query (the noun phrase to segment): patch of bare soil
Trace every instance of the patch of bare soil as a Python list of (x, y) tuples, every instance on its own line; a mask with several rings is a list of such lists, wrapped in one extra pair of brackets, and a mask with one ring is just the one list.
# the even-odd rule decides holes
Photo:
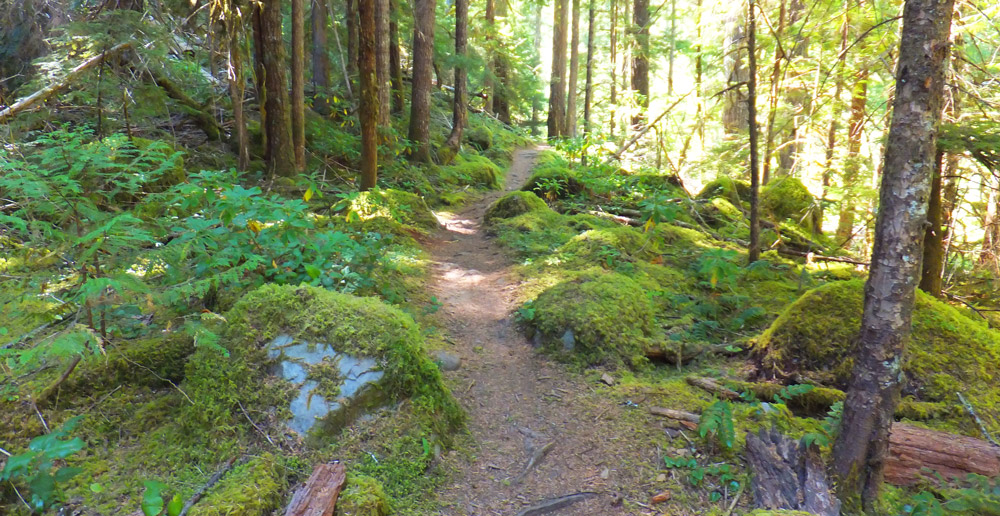
[[(510, 262), (479, 226), (486, 208), (504, 192), (488, 194), (458, 214), (438, 213), (444, 229), (429, 247), (435, 263), (432, 291), (442, 304), (440, 318), (454, 343), (453, 352), (462, 357), (461, 369), (445, 374), (454, 392), (469, 414), (469, 430), (475, 445), (471, 456), (453, 452), (444, 460), (457, 470), (451, 483), (438, 493), (440, 515), (535, 515), (539, 514), (586, 515), (661, 514), (647, 502), (663, 458), (657, 443), (664, 442), (662, 428), (639, 412), (601, 394), (602, 388), (534, 350), (513, 322), (519, 285), (510, 270)], [(518, 150), (507, 177), (507, 191), (517, 189), (529, 176), (537, 150)], [(577, 497), (561, 498), (579, 493), (593, 493)]]

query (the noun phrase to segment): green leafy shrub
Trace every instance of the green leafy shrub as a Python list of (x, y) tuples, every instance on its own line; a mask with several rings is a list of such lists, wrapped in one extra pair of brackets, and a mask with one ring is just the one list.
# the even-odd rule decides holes
[(69, 434), (74, 430), (81, 416), (71, 419), (52, 432), (32, 439), (26, 452), (10, 456), (0, 474), (0, 482), (16, 482), (25, 484), (30, 492), (30, 505), (32, 510), (40, 512), (60, 503), (63, 495), (61, 489), (64, 484), (82, 471), (80, 468), (57, 465), (57, 461), (62, 461), (82, 450), (86, 445), (80, 437), (69, 438)]
[(568, 167), (553, 164), (542, 166), (536, 166), (535, 171), (522, 187), (522, 191), (531, 192), (545, 199), (552, 200), (563, 198), (579, 194), (584, 190), (584, 185)]

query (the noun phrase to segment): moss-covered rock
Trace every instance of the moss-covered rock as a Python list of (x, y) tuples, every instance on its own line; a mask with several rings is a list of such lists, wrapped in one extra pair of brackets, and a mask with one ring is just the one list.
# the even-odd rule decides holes
[(457, 185), (494, 189), (499, 188), (501, 179), (503, 174), (500, 168), (487, 158), (480, 156), (460, 156), (454, 165), (445, 168), (442, 173), (447, 182)]
[(576, 279), (560, 283), (544, 291), (533, 303), (535, 312), (531, 322), (531, 328), (540, 335), (542, 343), (549, 349), (579, 356), (585, 363), (618, 365), (624, 363), (637, 366), (645, 361), (644, 353), (654, 333), (655, 308), (645, 290), (634, 280), (620, 273), (595, 272), (582, 274)]
[(568, 167), (555, 164), (536, 167), (532, 175), (520, 190), (533, 192), (540, 197), (552, 200), (567, 197), (581, 193), (585, 189), (584, 185)]
[[(417, 325), (410, 316), (374, 298), (363, 298), (306, 286), (301, 287), (265, 285), (245, 295), (226, 316), (228, 323), (224, 338), (225, 345), (234, 358), (230, 362), (246, 364), (248, 378), (215, 378), (215, 372), (200, 370), (194, 379), (190, 371), (185, 383), (198, 385), (197, 396), (202, 388), (216, 390), (216, 398), (237, 400), (238, 391), (248, 382), (252, 382), (272, 361), (262, 345), (271, 342), (281, 334), (300, 342), (327, 344), (338, 352), (356, 357), (369, 357), (375, 360), (383, 375), (376, 388), (390, 401), (410, 398), (432, 422), (432, 426), (443, 434), (460, 426), (464, 419), (464, 414), (443, 382), (439, 370), (425, 352), (423, 338)], [(336, 421), (338, 427), (346, 421)], [(329, 426), (328, 430), (340, 430)]]
[(761, 191), (760, 199), (762, 212), (778, 220), (789, 219), (812, 231), (819, 227), (819, 221), (813, 219), (819, 215), (817, 210), (813, 209), (817, 204), (816, 199), (799, 179), (788, 176), (772, 179)]
[(349, 217), (355, 216), (362, 220), (377, 219), (381, 218), (398, 221), (404, 224), (426, 231), (437, 229), (440, 225), (436, 217), (422, 198), (415, 194), (393, 189), (374, 189), (366, 192), (362, 192), (352, 199), (346, 211)]
[[(975, 406), (991, 411), (1000, 408), (1000, 334), (948, 305), (918, 290), (913, 319), (913, 331), (904, 356), (903, 394), (917, 400), (934, 402), (955, 401), (955, 392), (964, 392)], [(863, 306), (863, 280), (829, 283), (806, 293), (787, 308), (756, 341), (755, 350), (761, 360), (763, 375), (803, 382), (807, 381), (845, 389), (851, 376), (856, 336), (859, 330)]]
[(698, 212), (701, 217), (710, 227), (718, 229), (718, 228), (735, 226), (742, 222), (745, 218), (742, 211), (734, 204), (724, 197), (714, 197), (699, 206)]
[(335, 515), (340, 516), (388, 516), (391, 512), (391, 506), (390, 501), (381, 484), (375, 479), (366, 475), (349, 473), (346, 480), (345, 487), (338, 500)]
[(626, 226), (618, 226), (614, 227), (589, 230), (582, 233), (573, 238), (559, 249), (560, 254), (586, 260), (595, 264), (613, 265), (612, 261), (623, 260), (631, 260), (633, 256), (648, 248), (649, 236), (644, 236), (641, 232)]
[(484, 220), (488, 225), (499, 219), (507, 219), (530, 212), (538, 210), (547, 211), (551, 211), (547, 204), (533, 193), (522, 191), (517, 191), (506, 194), (490, 205), (484, 215)]
[(718, 197), (724, 198), (735, 205), (740, 205), (741, 202), (749, 202), (750, 194), (750, 185), (745, 181), (733, 179), (725, 176), (721, 176), (704, 185), (703, 189), (696, 197), (700, 199), (710, 199)]
[(265, 453), (233, 468), (222, 479), (198, 504), (194, 505), (189, 513), (193, 516), (265, 516), (282, 507), (284, 500), (284, 494), (288, 486), (288, 470), (282, 459), (270, 453)]
[(484, 151), (490, 148), (493, 144), (493, 140), (494, 136), (492, 131), (488, 128), (482, 125), (476, 125), (465, 130), (463, 135), (465, 140), (476, 149), (480, 151)]

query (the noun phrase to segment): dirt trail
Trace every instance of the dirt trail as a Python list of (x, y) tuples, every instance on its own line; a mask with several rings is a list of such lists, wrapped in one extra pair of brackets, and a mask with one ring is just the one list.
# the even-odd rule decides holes
[[(504, 193), (495, 191), (457, 214), (438, 213), (445, 229), (430, 247), (435, 264), (432, 291), (443, 305), (440, 313), (462, 362), (460, 370), (446, 374), (455, 393), (469, 414), (468, 426), (476, 445), (473, 457), (451, 454), (447, 460), (459, 470), (454, 482), (438, 492), (440, 515), (515, 515), (541, 501), (580, 492), (595, 492), (595, 496), (547, 514), (582, 515), (659, 514), (645, 509), (628, 510), (622, 499), (646, 503), (641, 492), (647, 492), (654, 465), (660, 461), (653, 441), (658, 430), (638, 414), (595, 392), (595, 387), (534, 350), (518, 330), (513, 320), (518, 286), (509, 269), (510, 262), (479, 226), (488, 205)], [(538, 150), (517, 151), (507, 177), (506, 190), (514, 190), (526, 181)], [(536, 457), (536, 465), (525, 473), (530, 458)], [(622, 421), (622, 417), (639, 425), (637, 429)]]

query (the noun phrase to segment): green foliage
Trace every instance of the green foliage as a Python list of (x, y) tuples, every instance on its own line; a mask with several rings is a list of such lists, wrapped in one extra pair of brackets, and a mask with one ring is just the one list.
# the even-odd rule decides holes
[(68, 420), (60, 427), (50, 433), (33, 438), (26, 452), (10, 456), (0, 474), (0, 481), (23, 483), (30, 491), (30, 506), (32, 511), (41, 512), (60, 503), (63, 497), (62, 486), (82, 471), (80, 468), (57, 465), (57, 461), (62, 461), (82, 450), (86, 444), (78, 437), (68, 437), (80, 420), (80, 415)]
[[(992, 479), (976, 474), (969, 474), (963, 481), (956, 480), (957, 487), (950, 487), (943, 489), (937, 489), (933, 492), (929, 491), (921, 491), (907, 499), (895, 508), (901, 514), (911, 516), (945, 516), (962, 514), (982, 516), (993, 516), (1000, 515), (1000, 484), (996, 479)], [(943, 484), (945, 479), (939, 479)]]
[(142, 513), (146, 516), (158, 516), (162, 515), (171, 516), (178, 516), (183, 508), (183, 501), (179, 494), (176, 494), (167, 501), (164, 498), (163, 492), (166, 490), (167, 486), (161, 482), (153, 481), (144, 481), (145, 488), (142, 499), (141, 506)]
[(720, 399), (708, 407), (701, 415), (698, 427), (699, 435), (704, 439), (711, 437), (716, 443), (721, 445), (726, 450), (732, 450), (735, 442), (735, 434), (732, 409), (731, 403)]
[(790, 219), (795, 223), (813, 232), (820, 232), (819, 205), (815, 198), (799, 179), (789, 176), (783, 176), (770, 181), (761, 191), (760, 197), (761, 209), (763, 213), (778, 220)]
[(696, 264), (698, 274), (703, 284), (715, 290), (720, 285), (732, 288), (739, 277), (741, 270), (736, 262), (739, 258), (739, 253), (726, 249), (710, 249), (702, 253)]
[(735, 468), (729, 464), (724, 463), (705, 466), (699, 465), (696, 459), (692, 458), (680, 458), (664, 457), (665, 464), (668, 469), (675, 469), (686, 470), (688, 483), (695, 488), (704, 485), (706, 480), (716, 476), (715, 482), (727, 490), (734, 491), (739, 489), (740, 483), (737, 479), (735, 472)]
[(567, 166), (554, 163), (543, 166), (536, 166), (532, 175), (521, 188), (522, 191), (531, 192), (547, 200), (552, 201), (580, 194), (584, 189), (584, 185)]
[(346, 516), (388, 516), (391, 512), (391, 503), (382, 486), (376, 479), (366, 475), (349, 473), (343, 492), (338, 500), (336, 514)]

